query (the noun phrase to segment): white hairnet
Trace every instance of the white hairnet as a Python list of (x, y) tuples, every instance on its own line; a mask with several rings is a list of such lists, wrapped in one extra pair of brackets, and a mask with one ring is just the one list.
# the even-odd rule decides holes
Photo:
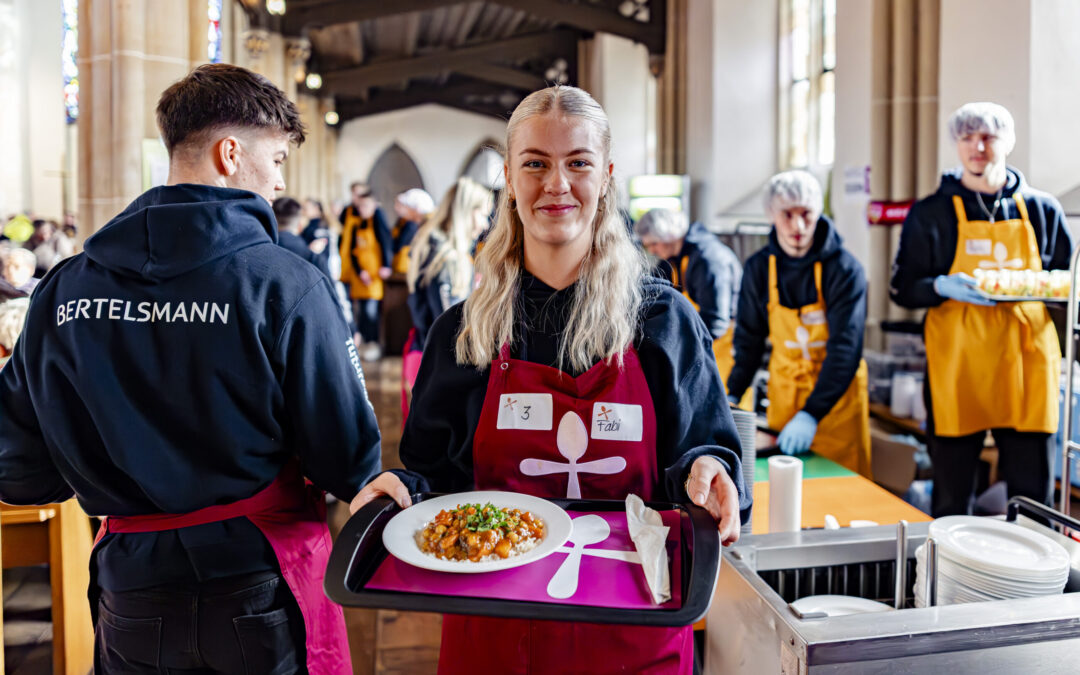
[(685, 237), (689, 227), (689, 219), (685, 213), (679, 212), (664, 208), (654, 208), (645, 213), (634, 225), (634, 233), (639, 239), (650, 236), (663, 243), (669, 243)]
[(430, 194), (424, 190), (419, 188), (412, 188), (398, 195), (397, 200), (404, 206), (426, 215), (434, 211), (435, 206), (434, 201)]
[(802, 207), (820, 215), (823, 210), (823, 196), (820, 184), (816, 178), (808, 172), (803, 170), (791, 170), (774, 175), (768, 182), (763, 195), (763, 205), (766, 213), (771, 214), (791, 207)]
[(990, 102), (971, 102), (962, 106), (953, 113), (949, 119), (948, 126), (952, 140), (957, 141), (969, 134), (982, 132), (991, 134), (998, 137), (1003, 142), (1003, 150), (1006, 154), (1012, 151), (1015, 144), (1015, 131), (1013, 118), (1007, 109), (998, 104)]

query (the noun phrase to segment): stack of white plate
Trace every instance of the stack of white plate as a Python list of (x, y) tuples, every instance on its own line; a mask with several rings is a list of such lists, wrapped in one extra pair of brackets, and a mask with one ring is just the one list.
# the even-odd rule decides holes
[[(935, 520), (929, 527), (929, 535), (938, 543), (938, 582), (937, 603), (941, 605), (1060, 594), (1068, 580), (1070, 561), (1068, 553), (1061, 545), (1042, 534), (1002, 520), (969, 516), (950, 516)], [(915, 605), (923, 607), (925, 594), (925, 545), (916, 549)]]

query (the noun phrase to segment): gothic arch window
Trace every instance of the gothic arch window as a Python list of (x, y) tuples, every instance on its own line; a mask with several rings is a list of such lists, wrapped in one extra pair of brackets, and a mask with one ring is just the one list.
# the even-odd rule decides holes
[(469, 177), (492, 189), (502, 189), (506, 183), (503, 171), (503, 150), (501, 144), (493, 139), (487, 139), (478, 145), (465, 164), (461, 175)]
[(368, 183), (381, 206), (388, 220), (392, 222), (395, 217), (392, 212), (394, 200), (398, 194), (412, 188), (424, 188), (423, 180), (416, 164), (409, 154), (395, 142), (381, 154), (374, 164), (368, 178)]

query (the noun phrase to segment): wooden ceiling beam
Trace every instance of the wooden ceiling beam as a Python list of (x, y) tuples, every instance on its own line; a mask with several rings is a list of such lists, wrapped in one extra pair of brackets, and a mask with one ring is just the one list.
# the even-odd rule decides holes
[(582, 3), (572, 4), (555, 0), (487, 0), (491, 3), (523, 11), (537, 18), (549, 20), (564, 25), (591, 32), (604, 32), (624, 37), (645, 45), (652, 54), (664, 54), (666, 22), (666, 0), (653, 0), (649, 3), (650, 13), (650, 21), (646, 23), (627, 18), (614, 11)]
[(339, 99), (336, 105), (336, 110), (343, 122), (354, 118), (402, 109), (418, 105), (434, 103), (506, 119), (509, 111), (499, 104), (489, 104), (467, 101), (471, 97), (501, 96), (506, 93), (502, 89), (478, 82), (461, 82), (447, 87), (437, 87), (411, 88), (405, 91), (393, 92), (380, 92), (366, 101)]
[(289, 3), (287, 12), (282, 18), (282, 32), (286, 35), (299, 35), (309, 26), (322, 25), (322, 26), (368, 20), (415, 11), (428, 11), (465, 1), (461, 0), (353, 0), (349, 2), (330, 2), (310, 5)]
[(332, 93), (346, 95), (354, 93), (361, 87), (385, 86), (419, 77), (430, 77), (475, 65), (533, 57), (545, 54), (560, 55), (571, 53), (577, 39), (576, 33), (562, 29), (535, 34), (488, 42), (406, 58), (374, 62), (359, 66), (322, 73), (325, 88)]
[(484, 81), (507, 86), (531, 92), (545, 87), (546, 83), (543, 78), (528, 72), (514, 68), (486, 63), (475, 63), (456, 67), (454, 71), (460, 74), (469, 76)]

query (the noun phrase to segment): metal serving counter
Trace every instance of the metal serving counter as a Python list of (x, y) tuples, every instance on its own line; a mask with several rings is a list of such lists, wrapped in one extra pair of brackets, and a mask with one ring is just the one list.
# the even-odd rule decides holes
[(979, 673), (1078, 673), (1080, 664), (1080, 545), (1022, 516), (1019, 523), (1053, 537), (1068, 548), (1074, 567), (1064, 595), (924, 608), (913, 608), (914, 550), (926, 540), (929, 523), (913, 523), (908, 527), (904, 609), (880, 613), (801, 619), (787, 604), (806, 596), (822, 594), (850, 595), (894, 604), (898, 537), (896, 526), (768, 534), (748, 536), (724, 552), (715, 596), (707, 620), (706, 673), (781, 673), (785, 675), (853, 673)]

